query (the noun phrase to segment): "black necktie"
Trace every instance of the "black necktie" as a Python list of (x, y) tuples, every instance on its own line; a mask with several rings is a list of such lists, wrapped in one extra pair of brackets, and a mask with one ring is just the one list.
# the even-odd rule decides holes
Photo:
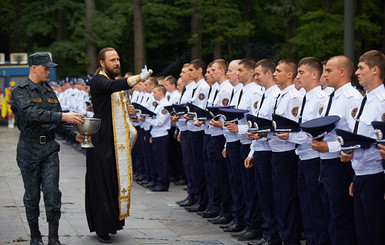
[(214, 105), (214, 102), (216, 98), (219, 91), (218, 88), (215, 92), (214, 97), (212, 102)]
[(170, 95), (167, 95), (167, 99), (169, 102), (170, 98)]
[(238, 99), (237, 108), (238, 108), (240, 102), (243, 94), (243, 90), (242, 88)]
[(263, 95), (261, 99), (258, 111), (257, 116), (258, 118), (259, 112), (263, 104), (265, 97), (265, 93), (263, 93)]
[(359, 112), (356, 119), (355, 126), (353, 132), (356, 133), (357, 133), (359, 123), (359, 119), (363, 111), (363, 109), (365, 105), (367, 98), (367, 96), (364, 96), (364, 97), (361, 104)]
[(306, 95), (305, 95), (302, 102), (301, 109), (299, 117), (298, 124), (301, 124), (302, 120), (303, 110), (304, 112), (304, 107), (306, 103)]
[[(211, 86), (208, 93), (208, 97), (209, 99), (211, 94), (212, 88), (212, 87)], [(206, 108), (209, 102), (207, 99), (206, 106)], [(213, 104), (213, 103), (212, 102), (212, 104)]]
[(197, 88), (196, 86), (193, 90), (192, 94), (192, 98), (193, 98), (195, 93), (197, 89)]
[(181, 102), (184, 92), (185, 94), (186, 88), (185, 86), (182, 91), (181, 97), (180, 98), (180, 102)]
[(332, 102), (332, 98), (334, 97), (334, 92), (335, 94), (334, 90), (330, 95), (327, 108), (325, 115), (326, 116), (328, 116)]
[(234, 93), (234, 89), (233, 88), (232, 93), (230, 99), (230, 104), (232, 100), (235, 92)]
[(281, 94), (279, 94), (276, 99), (273, 111), (274, 115), (276, 110), (276, 109), (278, 101), (279, 97), (280, 99)]

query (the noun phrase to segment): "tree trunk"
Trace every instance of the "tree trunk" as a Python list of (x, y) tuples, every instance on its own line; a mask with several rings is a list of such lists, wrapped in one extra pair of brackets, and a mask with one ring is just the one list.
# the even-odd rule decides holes
[[(287, 40), (289, 40), (295, 36), (296, 26), (296, 21), (295, 17), (291, 16), (288, 21), (287, 24)], [(296, 58), (296, 54), (295, 54), (292, 49), (292, 45), (289, 41), (287, 45), (288, 49), (288, 58), (293, 59), (295, 60)]]
[[(243, 17), (244, 20), (249, 21), (251, 18), (251, 13), (252, 9), (251, 7), (252, 5), (251, 0), (243, 0), (243, 9), (242, 13)], [(245, 44), (244, 42), (245, 57), (252, 57), (252, 52), (251, 48), (252, 46), (250, 43), (250, 38), (249, 36), (245, 36), (247, 37), (244, 37)]]
[[(380, 46), (382, 52), (385, 52), (385, 18), (382, 18), (382, 27), (381, 34), (382, 32), (382, 37), (381, 41)], [(385, 2), (382, 2), (382, 12), (384, 17), (385, 15)]]
[(89, 62), (87, 69), (87, 73), (92, 74), (94, 73), (98, 66), (97, 61), (97, 52), (96, 45), (92, 40), (92, 33), (91, 29), (92, 17), (93, 12), (95, 12), (96, 8), (95, 4), (95, 0), (85, 0), (86, 16), (86, 31), (88, 35), (87, 50), (87, 55)]
[[(362, 32), (360, 29), (356, 29), (358, 30), (355, 30), (355, 39), (359, 44), (357, 47), (357, 48), (354, 53), (356, 54), (354, 56), (356, 60), (352, 60), (353, 63), (356, 64), (358, 63), (356, 62), (362, 53), (362, 49), (364, 45), (363, 42), (363, 37)], [(357, 5), (356, 6), (356, 12), (354, 16), (358, 16), (356, 17), (362, 16), (363, 12), (363, 0), (356, 0)]]
[(201, 59), (202, 57), (202, 35), (201, 31), (202, 25), (201, 18), (199, 15), (199, 6), (197, 3), (193, 3), (192, 7), (193, 9), (192, 15), (191, 18), (191, 36), (193, 40), (193, 43), (191, 49), (191, 53), (192, 59)]
[(327, 11), (331, 11), (332, 7), (332, 0), (325, 0), (324, 3), (325, 8)]
[(144, 23), (142, 9), (140, 0), (133, 0), (133, 15), (134, 21), (133, 19), (134, 28), (133, 26), (134, 36), (134, 61), (135, 63), (134, 68), (134, 72), (138, 74), (146, 63), (145, 37), (144, 34)]
[[(23, 52), (20, 50), (20, 46), (21, 34), (22, 30), (13, 30), (12, 32), (13, 36), (9, 38), (9, 49), (10, 53), (15, 52)], [(20, 20), (21, 16), (21, 11), (16, 11), (14, 22), (15, 23), (16, 23)], [(22, 9), (21, 1), (19, 0), (17, 0), (15, 4), (17, 6), (16, 9), (18, 10)], [(31, 48), (32, 49), (27, 49), (27, 51), (31, 51), (33, 49)], [(28, 45), (28, 47), (31, 47), (31, 45)], [(27, 42), (30, 43), (32, 42)]]
[[(56, 31), (56, 42), (60, 42), (64, 40), (65, 40), (66, 34), (66, 26), (64, 22), (64, 16), (65, 16), (64, 12), (62, 8), (60, 8), (57, 13), (57, 21), (58, 27)], [(53, 59), (55, 59), (55, 62), (59, 64), (59, 66), (57, 69), (57, 77), (60, 78), (65, 76), (64, 72), (66, 65), (66, 60), (64, 59), (60, 53), (55, 53)]]

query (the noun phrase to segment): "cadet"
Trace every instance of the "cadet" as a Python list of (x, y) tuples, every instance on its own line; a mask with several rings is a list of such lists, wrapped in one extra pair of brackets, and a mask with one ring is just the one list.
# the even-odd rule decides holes
[[(330, 214), (327, 214), (327, 221), (329, 225), (329, 236), (333, 245), (356, 244), (355, 234), (353, 212), (353, 203), (348, 191), (349, 186), (352, 180), (353, 171), (350, 163), (341, 164), (340, 153), (341, 147), (334, 129), (324, 137), (323, 141), (319, 141), (313, 140), (311, 145), (314, 150), (320, 152), (321, 163), (320, 174), (320, 180), (326, 192), (324, 204), (324, 208), (326, 211), (330, 210)], [(329, 59), (326, 65), (325, 76), (326, 81), (329, 86), (334, 88), (334, 92), (330, 94), (328, 104), (324, 116), (333, 115), (339, 116), (340, 120), (336, 124), (336, 128), (353, 131), (354, 120), (361, 102), (362, 96), (350, 83), (353, 72), (353, 64), (347, 56), (336, 56)]]
[[(271, 159), (272, 153), (271, 148), (266, 137), (266, 134), (262, 135), (247, 133), (248, 139), (253, 140), (248, 158), (245, 161), (245, 167), (249, 168), (253, 167), (255, 178), (256, 189), (258, 194), (258, 198), (263, 222), (262, 227), (263, 236), (261, 240), (258, 241), (254, 244), (267, 245), (274, 245), (282, 243), (278, 232), (278, 226), (276, 218), (276, 213), (273, 198), (273, 191), (272, 172)], [(258, 106), (258, 110), (256, 116), (270, 121), (269, 124), (271, 127), (272, 114), (276, 99), (279, 94), (280, 90), (274, 81), (273, 75), (275, 71), (275, 65), (271, 60), (264, 59), (257, 62), (256, 67), (254, 70), (255, 81), (263, 87), (265, 91)]]
[[(322, 202), (323, 190), (320, 186), (318, 181), (320, 172), (320, 160), (319, 153), (311, 148), (311, 138), (306, 136), (304, 132), (294, 133), (290, 137), (299, 145), (296, 149), (296, 153), (299, 157), (298, 168), (298, 193), (300, 202), (303, 225), (307, 244), (328, 244), (329, 240), (326, 219)], [(319, 80), (323, 70), (321, 61), (313, 57), (307, 57), (299, 60), (297, 78), (300, 86), (305, 89), (306, 93), (303, 99), (302, 104), (299, 110), (299, 117), (298, 122), (299, 124), (321, 116), (323, 111), (327, 107), (328, 96), (321, 87)]]
[(166, 91), (165, 87), (161, 85), (157, 85), (153, 90), (153, 95), (156, 102), (156, 106), (154, 106), (154, 113), (156, 113), (156, 119), (148, 118), (148, 119), (140, 117), (138, 119), (142, 121), (145, 121), (151, 125), (151, 141), (154, 156), (153, 160), (154, 166), (152, 166), (156, 172), (156, 179), (154, 179), (155, 186), (154, 186), (149, 189), (156, 192), (161, 191), (168, 191), (170, 180), (168, 165), (168, 152), (169, 140), (168, 131), (171, 126), (171, 122), (167, 111), (164, 106), (170, 105), (165, 96)]
[[(245, 228), (241, 231), (232, 233), (232, 236), (236, 237), (239, 241), (256, 239), (262, 234), (261, 229), (262, 217), (261, 219), (260, 211), (255, 183), (254, 172), (252, 169), (248, 169), (244, 167), (244, 161), (247, 157), (250, 151), (251, 141), (247, 139), (246, 133), (248, 129), (246, 117), (245, 117), (237, 123), (239, 124), (231, 123), (226, 123), (227, 131), (237, 133), (241, 144), (240, 147), (240, 151), (241, 161), (238, 163), (241, 175), (242, 189), (244, 197), (245, 207), (244, 220)], [(245, 58), (239, 62), (237, 74), (238, 76), (239, 82), (243, 84), (243, 87), (240, 93), (237, 108), (251, 112), (255, 111), (261, 99), (263, 93), (261, 87), (254, 80), (254, 75), (255, 61), (251, 59)]]
[[(142, 137), (143, 143), (142, 154), (142, 158), (145, 159), (146, 171), (146, 178), (139, 183), (144, 187), (149, 188), (155, 187), (156, 185), (155, 181), (157, 177), (157, 173), (156, 169), (154, 165), (154, 158), (153, 149), (150, 141), (151, 135), (150, 130), (151, 132), (151, 125), (145, 121), (140, 124), (143, 129), (143, 133)], [(149, 77), (144, 83), (144, 87), (147, 96), (145, 96), (141, 104), (143, 106), (149, 110), (153, 112), (157, 103), (153, 95), (153, 89), (158, 85), (155, 77)]]
[[(192, 159), (188, 143), (188, 136), (189, 132), (187, 128), (187, 123), (185, 118), (178, 115), (175, 116), (171, 116), (171, 120), (175, 123), (178, 128), (180, 132), (179, 137), (181, 145), (182, 157), (182, 161), (184, 166), (187, 182), (187, 191), (188, 195), (185, 199), (175, 202), (181, 206), (191, 206), (196, 203), (192, 191), (192, 187), (193, 183), (192, 178)], [(195, 83), (190, 77), (188, 72), (189, 66), (189, 62), (183, 65), (180, 75), (182, 81), (185, 85), (181, 95), (181, 98), (179, 104), (185, 104), (188, 102), (190, 102), (194, 91)]]
[[(300, 215), (297, 188), (297, 175), (298, 157), (295, 153), (295, 145), (289, 137), (289, 133), (279, 134), (275, 133), (269, 141), (270, 146), (272, 150), (272, 167), (273, 191), (275, 208), (279, 231), (282, 241), (286, 244), (300, 244), (300, 221), (299, 219)], [(295, 62), (291, 60), (285, 59), (279, 62), (273, 75), (275, 82), (281, 90), (274, 107), (273, 113), (297, 122), (298, 110), (302, 99), (293, 82), (297, 72), (297, 66)]]
[[(202, 125), (198, 127), (194, 125), (194, 119), (185, 115), (185, 117), (188, 121), (187, 123), (187, 127), (189, 131), (188, 139), (189, 145), (192, 155), (192, 161), (193, 169), (192, 173), (194, 198), (196, 202), (193, 206), (189, 207), (184, 207), (189, 211), (194, 212), (203, 211), (206, 207), (208, 200), (206, 185), (204, 174), (203, 159), (203, 146), (204, 126)], [(203, 75), (205, 71), (206, 65), (202, 60), (197, 59), (190, 62), (189, 69), (190, 80), (191, 79), (196, 82), (191, 101), (192, 104), (199, 107), (203, 109), (206, 107), (208, 94), (210, 87), (204, 79)]]
[[(351, 158), (352, 166), (355, 172), (353, 179), (353, 191), (354, 213), (357, 237), (358, 244), (371, 244), (376, 245), (385, 244), (384, 235), (384, 229), (385, 225), (384, 220), (385, 216), (384, 195), (384, 171), (380, 154), (373, 144), (370, 148), (366, 149), (360, 148), (349, 154), (341, 152), (341, 158), (343, 162), (348, 162)], [(376, 138), (375, 131), (371, 124), (372, 121), (385, 121), (385, 89), (383, 83), (385, 76), (385, 55), (376, 49), (365, 53), (360, 57), (358, 67), (356, 74), (360, 84), (363, 86), (367, 93), (362, 102), (355, 120), (354, 125), (353, 132), (367, 137)]]
[[(217, 192), (216, 193), (214, 183), (215, 179), (214, 177), (215, 173), (214, 168), (215, 164), (212, 163), (211, 154), (211, 146), (210, 142), (211, 140), (211, 136), (209, 127), (209, 118), (203, 122), (197, 120), (193, 123), (197, 125), (201, 125), (205, 122), (204, 128), (203, 151), (203, 162), (204, 170), (206, 185), (208, 196), (208, 203), (205, 210), (197, 213), (204, 218), (212, 218), (217, 216), (220, 208), (220, 204)], [(219, 85), (217, 81), (215, 81), (212, 72), (212, 68), (213, 62), (208, 64), (205, 75), (206, 81), (210, 87), (207, 102), (207, 106), (213, 106), (214, 97), (215, 93)]]
[(47, 220), (49, 224), (49, 245), (57, 245), (61, 244), (58, 239), (58, 231), (59, 221), (61, 214), (60, 210), (61, 204), (61, 193), (59, 189), (59, 158), (58, 153), (60, 148), (59, 144), (55, 141), (55, 131), (59, 131), (64, 135), (79, 142), (83, 141), (84, 137), (77, 133), (70, 123), (82, 125), (85, 121), (81, 119), (84, 115), (75, 113), (63, 113), (57, 98), (54, 92), (46, 82), (50, 75), (49, 67), (55, 68), (58, 64), (52, 63), (51, 59), (47, 53), (38, 52), (30, 55), (28, 58), (28, 62), (30, 69), (29, 77), (18, 84), (12, 92), (11, 101), (11, 107), (16, 116), (17, 125), (20, 131), (20, 137), (17, 148), (17, 162), (22, 174), (25, 191), (23, 200), (26, 210), (26, 214), (31, 233), (31, 245), (43, 245), (42, 238), (38, 223), (39, 215), (40, 189), (43, 192), (46, 211)]
[[(211, 175), (214, 182), (214, 191), (219, 200), (219, 208), (218, 219), (213, 218), (210, 222), (217, 224), (229, 223), (232, 219), (232, 201), (230, 193), (229, 177), (225, 160), (222, 155), (223, 147), (225, 143), (225, 138), (223, 135), (222, 124), (219, 128), (212, 125), (216, 120), (212, 119), (208, 127), (208, 131), (210, 135), (210, 165), (214, 167), (211, 168)], [(229, 104), (233, 88), (226, 76), (228, 65), (227, 61), (220, 59), (215, 59), (211, 67), (213, 80), (218, 83), (218, 88), (211, 91), (214, 95), (212, 103), (213, 106), (228, 106)]]
[[(168, 152), (169, 156), (168, 158), (170, 174), (170, 181), (174, 182), (174, 184), (181, 185), (186, 184), (186, 179), (185, 172), (183, 167), (181, 151), (180, 144), (177, 139), (177, 129), (175, 123), (172, 123), (170, 128), (168, 132), (169, 132), (169, 147)], [(172, 76), (166, 76), (164, 85), (168, 93), (169, 91), (169, 96), (167, 96), (167, 99), (171, 105), (174, 104), (178, 104), (180, 100), (181, 94), (177, 89), (177, 80)]]

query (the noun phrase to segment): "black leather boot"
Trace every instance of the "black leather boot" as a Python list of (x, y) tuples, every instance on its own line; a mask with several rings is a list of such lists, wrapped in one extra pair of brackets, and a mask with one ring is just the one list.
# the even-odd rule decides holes
[(31, 238), (30, 245), (44, 245), (42, 241), (42, 237), (40, 231), (39, 232), (39, 227), (38, 223), (29, 222), (29, 225), (31, 234)]
[(49, 245), (61, 245), (60, 241), (58, 239), (58, 234), (59, 222), (50, 222), (49, 225), (49, 234), (48, 239), (49, 237), (48, 244)]

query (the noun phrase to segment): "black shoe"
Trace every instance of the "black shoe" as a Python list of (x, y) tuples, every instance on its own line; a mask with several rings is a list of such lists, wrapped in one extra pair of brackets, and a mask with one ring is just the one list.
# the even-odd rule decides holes
[(183, 190), (187, 191), (187, 187), (184, 187)]
[(156, 186), (156, 183), (152, 181), (148, 183), (143, 185), (143, 187), (148, 188), (152, 188)]
[(148, 183), (150, 181), (146, 179), (143, 179), (143, 180), (136, 182), (139, 184), (143, 186), (143, 185)]
[(48, 245), (61, 245), (60, 241), (56, 238), (49, 238)]
[(212, 218), (217, 217), (218, 214), (213, 212), (210, 212), (205, 211), (201, 212), (196, 213), (204, 218)]
[(113, 235), (117, 234), (117, 232), (116, 230), (112, 232), (109, 233)]
[(183, 208), (190, 212), (195, 212), (193, 213), (205, 210), (205, 207), (204, 207), (198, 203), (196, 203), (192, 206), (188, 207), (185, 207)]
[(261, 234), (259, 234), (252, 232), (246, 232), (242, 234), (237, 237), (237, 240), (242, 241), (255, 240), (253, 239), (261, 238)]
[(40, 237), (33, 237), (35, 238), (31, 238), (30, 243), (30, 245), (44, 245), (43, 241), (42, 243), (42, 238)]
[(227, 224), (231, 222), (232, 220), (232, 219), (228, 217), (224, 217), (216, 216), (218, 217), (208, 219), (208, 221), (212, 223), (213, 224)]
[(238, 224), (234, 224), (230, 226), (223, 229), (224, 232), (237, 232), (241, 231), (246, 227), (243, 225)]
[(245, 229), (239, 232), (231, 233), (232, 238), (233, 237), (237, 237), (247, 232)]
[(263, 238), (259, 240), (254, 242), (248, 242), (247, 245), (279, 245), (283, 244), (281, 242), (277, 243), (272, 243), (268, 241)]
[(151, 191), (156, 192), (164, 192), (168, 191), (168, 188), (163, 187), (159, 186), (154, 186), (156, 187), (150, 188)]
[(178, 201), (176, 201), (176, 204), (180, 205), (180, 204), (185, 202), (189, 199), (186, 197), (185, 199)]
[(101, 235), (97, 234), (97, 235), (99, 242), (104, 243), (112, 243), (112, 239), (108, 236), (110, 235)]
[(235, 224), (235, 220), (231, 221), (230, 223), (221, 225), (219, 226), (222, 230), (223, 229)]
[(195, 202), (189, 199), (186, 199), (188, 200), (184, 202), (179, 204), (180, 207), (189, 207), (194, 205), (195, 203)]
[(190, 207), (185, 207), (185, 209), (189, 212), (197, 212), (205, 210), (205, 209), (206, 208), (201, 205), (197, 203), (197, 204), (194, 205)]
[(177, 181), (176, 182), (175, 180), (174, 185), (179, 186), (188, 184), (187, 183), (187, 181), (183, 179)]

